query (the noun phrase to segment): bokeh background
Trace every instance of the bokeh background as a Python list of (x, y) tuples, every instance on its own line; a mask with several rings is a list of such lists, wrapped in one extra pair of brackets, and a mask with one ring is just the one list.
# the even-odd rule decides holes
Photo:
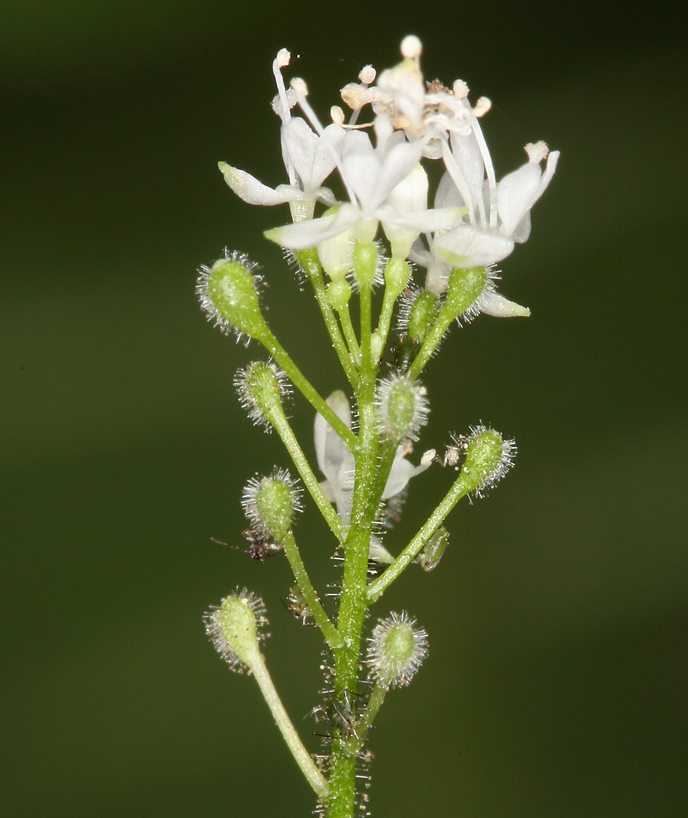
[[(322, 116), (367, 61), (380, 68), (396, 63), (400, 38), (411, 31), (423, 38), (425, 76), (464, 80), (495, 103), (483, 125), (500, 175), (522, 164), (524, 143), (542, 138), (563, 152), (555, 181), (535, 209), (533, 236), (503, 264), (503, 292), (533, 310), (530, 321), (481, 320), (451, 335), (425, 378), (434, 411), (420, 444), (441, 448), (448, 435), (482, 419), (518, 439), (517, 468), (489, 499), (458, 508), (450, 519), (451, 546), (437, 572), (408, 571), (377, 609), (408, 609), (430, 631), (431, 655), (413, 685), (390, 696), (373, 737), (373, 815), (481, 818), (685, 816), (688, 799), (688, 599), (686, 356), (686, 40), (678, 15), (661, 3), (632, 7), (594, 2), (438, 4), (275, 2), (25, 0), (4, 5), (0, 30), (0, 437), (2, 566), (0, 570), (2, 812), (12, 817), (306, 816), (315, 805), (251, 680), (228, 673), (203, 635), (201, 613), (238, 584), (264, 594), (272, 620), (267, 659), (287, 707), (313, 751), (319, 747), (305, 714), (319, 701), (318, 636), (299, 626), (281, 604), (291, 578), (283, 558), (256, 565), (241, 550), (240, 490), (249, 475), (288, 463), (277, 440), (250, 426), (232, 391), (233, 372), (261, 351), (236, 345), (206, 324), (194, 296), (195, 268), (218, 257), (225, 245), (243, 250), (264, 266), (269, 285), (264, 299), (273, 327), (324, 394), (342, 385), (314, 305), (260, 232), (287, 219), (285, 211), (251, 208), (235, 199), (218, 174), (216, 161), (228, 160), (273, 185), (283, 181), (270, 63), (279, 47), (288, 46)], [(402, 524), (387, 542), (400, 549), (450, 476), (438, 469), (414, 481)], [(320, 587), (336, 579), (328, 542), (311, 509), (298, 524), (306, 559)], [(311, 454), (312, 411), (296, 400), (293, 422)]]

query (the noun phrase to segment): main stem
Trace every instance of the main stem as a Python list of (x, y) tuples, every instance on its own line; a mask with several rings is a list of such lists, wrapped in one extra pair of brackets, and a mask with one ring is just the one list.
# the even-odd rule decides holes
[[(354, 694), (358, 693), (362, 634), (367, 605), (367, 571), (371, 534), (381, 495), (377, 480), (379, 444), (374, 402), (377, 367), (372, 361), (371, 340), (370, 288), (362, 287), (361, 292), (361, 381), (356, 393), (360, 424), (359, 445), (356, 454), (356, 475), (350, 528), (344, 547), (344, 569), (338, 619), (338, 630), (344, 640), (344, 647), (335, 654), (334, 696), (338, 700), (344, 700), (347, 691)], [(356, 768), (359, 748), (353, 747), (345, 728), (335, 728), (333, 734), (331, 764), (329, 780), (330, 794), (326, 800), (328, 818), (350, 818), (354, 815), (356, 792)]]

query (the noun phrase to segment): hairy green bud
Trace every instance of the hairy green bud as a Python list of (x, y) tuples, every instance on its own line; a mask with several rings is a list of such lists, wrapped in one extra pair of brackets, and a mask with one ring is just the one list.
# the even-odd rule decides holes
[(419, 430), (426, 424), (429, 409), (425, 388), (418, 383), (403, 376), (395, 375), (380, 382), (376, 391), (376, 409), (379, 433), (388, 440), (399, 441), (406, 439), (417, 439)]
[(218, 651), (233, 669), (242, 672), (244, 668), (252, 669), (260, 658), (259, 643), (263, 636), (258, 629), (267, 624), (264, 605), (261, 598), (243, 589), (242, 591), (225, 597), (218, 608), (205, 614), (206, 631)]
[(261, 338), (267, 329), (260, 307), (257, 288), (261, 278), (254, 273), (256, 265), (248, 261), (247, 257), (234, 253), (215, 262), (210, 268), (204, 266), (200, 269), (196, 290), (201, 302), (201, 306), (208, 318), (226, 334), (233, 332), (240, 338), (244, 335), (251, 337)]
[(276, 469), (270, 477), (252, 478), (245, 487), (242, 499), (242, 505), (247, 516), (260, 533), (271, 538), (277, 543), (283, 542), (287, 532), (291, 530), (293, 513), (301, 510), (301, 506), (298, 489), (286, 470)]
[(448, 287), (442, 312), (443, 317), (447, 324), (464, 314), (480, 296), (488, 280), (487, 272), (483, 266), (464, 269), (458, 268), (453, 269), (449, 276)]
[(399, 614), (392, 612), (390, 617), (379, 621), (375, 627), (370, 639), (367, 660), (371, 675), (377, 684), (385, 689), (407, 685), (420, 667), (427, 654), (427, 634), (425, 630), (415, 627), (416, 621), (403, 612)]
[(250, 418), (256, 425), (265, 425), (267, 429), (271, 430), (272, 418), (276, 412), (283, 412), (283, 397), (289, 394), (291, 390), (287, 375), (273, 363), (259, 361), (250, 363), (246, 369), (239, 370), (235, 375), (234, 384), (239, 396), (243, 408), (247, 410)]

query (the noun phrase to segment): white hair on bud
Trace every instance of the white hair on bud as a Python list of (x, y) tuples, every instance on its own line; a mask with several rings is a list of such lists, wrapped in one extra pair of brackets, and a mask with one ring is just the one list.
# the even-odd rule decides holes
[[(415, 627), (416, 621), (403, 611), (400, 615), (392, 611), (390, 616), (379, 621), (375, 627), (369, 641), (367, 660), (371, 676), (377, 684), (386, 689), (408, 685), (422, 664), (428, 652), (427, 643), (427, 633), (424, 629)], [(403, 640), (407, 643), (403, 646), (398, 644)]]
[[(237, 370), (234, 377), (233, 384), (237, 393), (242, 407), (247, 413), (250, 420), (256, 425), (264, 426), (267, 433), (272, 432), (272, 425), (262, 410), (257, 404), (248, 384), (251, 373), (251, 368), (257, 363), (250, 363), (246, 368)], [(278, 386), (281, 400), (290, 397), (293, 391), (291, 382), (285, 372), (278, 367), (274, 362), (270, 361), (266, 365), (272, 370)], [(258, 362), (259, 366), (263, 362)]]
[(258, 495), (266, 482), (271, 481), (277, 481), (283, 483), (289, 491), (291, 500), (292, 514), (300, 513), (303, 509), (303, 505), (301, 501), (301, 488), (286, 469), (275, 467), (269, 477), (254, 476), (249, 480), (244, 488), (241, 501), (242, 507), (254, 530), (263, 536), (270, 537), (272, 533), (263, 520), (257, 501)]
[(215, 648), (228, 663), (231, 669), (237, 672), (242, 673), (248, 668), (235, 651), (223, 628), (221, 613), (225, 602), (233, 598), (244, 604), (251, 613), (255, 622), (256, 630), (256, 638), (258, 642), (262, 641), (270, 635), (260, 630), (268, 625), (265, 607), (262, 598), (244, 588), (223, 599), (219, 606), (214, 606), (204, 615), (205, 629)]

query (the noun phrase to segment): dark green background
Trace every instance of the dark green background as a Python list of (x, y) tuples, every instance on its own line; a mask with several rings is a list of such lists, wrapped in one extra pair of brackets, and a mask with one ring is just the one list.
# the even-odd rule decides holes
[[(464, 80), (495, 103), (483, 125), (500, 175), (522, 163), (524, 143), (542, 138), (563, 154), (553, 185), (535, 209), (532, 239), (503, 264), (503, 292), (534, 310), (530, 321), (477, 320), (468, 330), (454, 330), (425, 378), (434, 411), (420, 444), (435, 447), (482, 418), (518, 439), (516, 470), (488, 499), (453, 512), (451, 549), (434, 575), (410, 570), (377, 609), (408, 609), (430, 632), (431, 656), (410, 688), (390, 695), (373, 737), (373, 815), (481, 818), (685, 816), (688, 797), (686, 465), (688, 458), (686, 403), (686, 45), (680, 19), (659, 2), (637, 9), (601, 3), (370, 4), (183, 2), (33, 2), (3, 8), (0, 32), (0, 387), (2, 514), (0, 729), (3, 814), (13, 816), (307, 816), (314, 804), (250, 679), (228, 674), (203, 635), (201, 613), (238, 584), (264, 594), (272, 622), (266, 656), (287, 707), (313, 750), (312, 722), (300, 720), (318, 701), (318, 634), (298, 627), (280, 603), (291, 577), (283, 558), (261, 565), (209, 538), (241, 543), (240, 489), (250, 474), (288, 463), (278, 441), (251, 427), (232, 392), (232, 373), (260, 351), (235, 345), (205, 324), (194, 295), (195, 267), (218, 257), (224, 245), (246, 251), (265, 267), (270, 323), (325, 395), (341, 385), (314, 306), (260, 232), (287, 219), (285, 210), (253, 209), (232, 197), (215, 165), (228, 160), (273, 185), (283, 181), (270, 63), (279, 46), (289, 46), (322, 116), (367, 61), (380, 68), (396, 63), (401, 36), (415, 31), (425, 43), (425, 76)], [(400, 548), (450, 478), (439, 469), (414, 481), (402, 526), (389, 537), (389, 547)], [(336, 577), (322, 527), (309, 507), (298, 528), (307, 561), (321, 588)], [(297, 399), (293, 422), (311, 454), (311, 410)]]

